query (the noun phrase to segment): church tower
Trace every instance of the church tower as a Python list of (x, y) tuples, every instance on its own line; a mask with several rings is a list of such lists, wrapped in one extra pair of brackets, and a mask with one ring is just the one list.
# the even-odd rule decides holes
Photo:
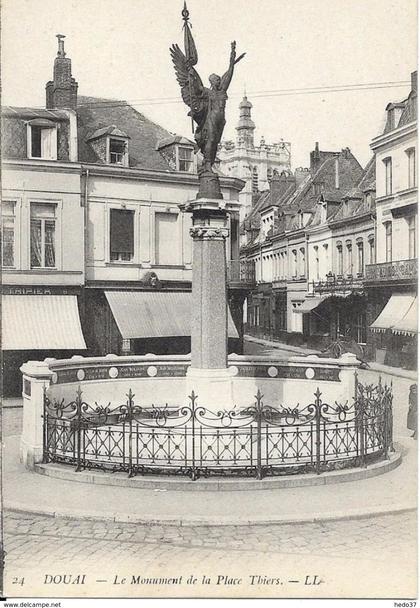
[(237, 147), (254, 148), (254, 136), (255, 124), (251, 118), (252, 103), (247, 98), (245, 94), (239, 106), (240, 112), (238, 126), (236, 127), (237, 135)]

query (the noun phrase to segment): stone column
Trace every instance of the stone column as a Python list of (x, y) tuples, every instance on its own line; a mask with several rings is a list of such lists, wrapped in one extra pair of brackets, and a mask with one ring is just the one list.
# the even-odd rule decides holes
[(226, 257), (226, 240), (229, 235), (228, 211), (238, 211), (239, 203), (235, 201), (231, 202), (221, 199), (199, 198), (181, 207), (185, 211), (192, 212), (193, 225), (190, 231), (193, 241), (192, 313), (191, 334), (191, 366), (188, 372), (187, 391), (198, 393), (200, 405), (208, 407), (232, 406), (232, 384), (227, 361), (228, 317)]
[[(208, 369), (221, 369), (227, 367), (227, 301), (225, 240), (229, 233), (227, 227), (219, 227), (195, 225), (190, 229), (193, 240), (192, 313), (191, 349), (191, 364), (193, 368)], [(225, 221), (227, 217), (225, 213), (221, 220)]]

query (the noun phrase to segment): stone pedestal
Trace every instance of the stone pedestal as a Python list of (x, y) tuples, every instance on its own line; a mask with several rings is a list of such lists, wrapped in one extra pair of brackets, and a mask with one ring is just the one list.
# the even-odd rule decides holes
[(234, 375), (230, 369), (201, 369), (190, 367), (187, 372), (186, 383), (187, 396), (190, 396), (193, 391), (197, 398), (196, 406), (204, 407), (209, 411), (230, 410), (235, 406), (234, 399), (233, 379)]
[(199, 198), (182, 206), (183, 211), (192, 212), (193, 225), (190, 231), (193, 241), (192, 311), (191, 336), (191, 367), (188, 372), (187, 389), (190, 394), (192, 390), (199, 396), (199, 404), (208, 407), (229, 407), (232, 403), (232, 379), (227, 369), (228, 315), (226, 257), (226, 240), (229, 236), (228, 221), (228, 212), (238, 210), (239, 202), (214, 198)]

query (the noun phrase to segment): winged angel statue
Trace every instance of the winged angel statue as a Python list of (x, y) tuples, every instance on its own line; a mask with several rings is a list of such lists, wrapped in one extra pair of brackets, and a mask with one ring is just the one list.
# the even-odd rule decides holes
[(217, 150), (225, 124), (225, 109), (227, 97), (227, 91), (232, 78), (235, 64), (243, 58), (245, 53), (236, 58), (236, 43), (232, 41), (229, 65), (228, 69), (222, 77), (212, 73), (209, 78), (210, 88), (204, 86), (199, 75), (193, 66), (197, 63), (198, 57), (194, 41), (190, 29), (189, 14), (185, 2), (182, 14), (184, 21), (184, 37), (185, 55), (177, 44), (172, 45), (170, 51), (178, 82), (181, 88), (181, 93), (184, 103), (189, 106), (190, 110), (188, 114), (192, 118), (194, 131), (194, 122), (196, 123), (195, 134), (196, 143), (204, 158), (198, 174), (209, 173), (215, 175), (211, 167), (215, 161)]

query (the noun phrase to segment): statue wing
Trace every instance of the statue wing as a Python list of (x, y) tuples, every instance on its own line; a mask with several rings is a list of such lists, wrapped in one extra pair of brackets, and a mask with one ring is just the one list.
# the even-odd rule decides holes
[(199, 123), (202, 115), (206, 108), (206, 101), (203, 95), (204, 87), (201, 79), (195, 68), (189, 66), (189, 61), (176, 43), (170, 48), (170, 52), (174, 66), (177, 79), (181, 89), (181, 93), (184, 103), (191, 108), (191, 116)]

